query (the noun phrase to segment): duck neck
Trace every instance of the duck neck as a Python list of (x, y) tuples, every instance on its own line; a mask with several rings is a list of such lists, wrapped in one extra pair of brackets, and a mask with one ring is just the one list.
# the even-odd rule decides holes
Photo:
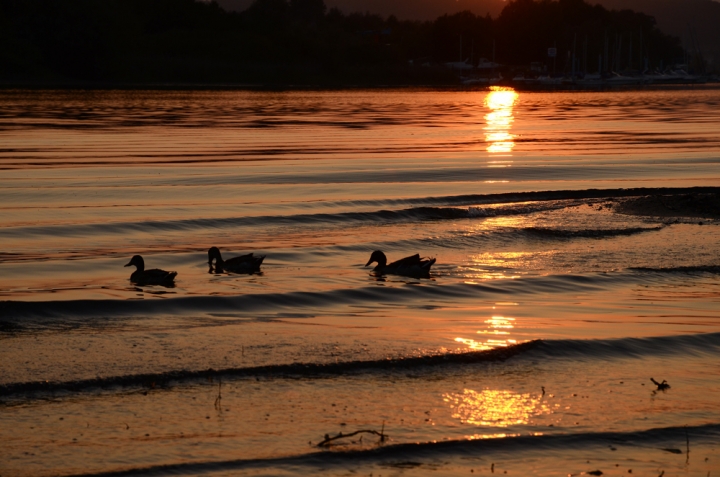
[(224, 260), (222, 259), (220, 251), (218, 249), (214, 249), (210, 258), (209, 263), (211, 267), (213, 264), (213, 258), (215, 261), (215, 266), (221, 269), (224, 263)]

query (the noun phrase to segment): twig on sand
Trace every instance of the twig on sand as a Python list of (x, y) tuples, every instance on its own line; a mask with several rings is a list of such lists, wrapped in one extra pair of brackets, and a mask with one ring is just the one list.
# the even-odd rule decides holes
[(661, 382), (658, 382), (651, 377), (650, 380), (657, 386), (657, 390), (665, 390), (669, 388), (670, 388), (670, 386), (665, 379)]
[(375, 430), (358, 430), (352, 433), (344, 434), (342, 432), (335, 436), (331, 437), (326, 433), (324, 440), (318, 443), (316, 447), (324, 447), (328, 446), (332, 442), (344, 438), (352, 437), (353, 436), (364, 433), (372, 434), (376, 435), (380, 437), (380, 442), (384, 442), (388, 437), (384, 432), (384, 420), (383, 422), (383, 426), (381, 431), (379, 432)]

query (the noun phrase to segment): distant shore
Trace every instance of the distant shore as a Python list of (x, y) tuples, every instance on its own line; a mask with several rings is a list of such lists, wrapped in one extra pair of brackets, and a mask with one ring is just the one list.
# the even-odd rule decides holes
[(642, 85), (586, 88), (574, 87), (529, 88), (509, 82), (492, 85), (464, 85), (453, 82), (392, 84), (372, 83), (353, 84), (349, 83), (335, 84), (299, 84), (245, 83), (196, 83), (174, 82), (169, 83), (95, 82), (0, 82), (0, 91), (25, 90), (99, 90), (126, 90), (191, 91), (214, 90), (265, 91), (304, 91), (381, 90), (406, 90), (410, 89), (427, 90), (470, 91), (486, 90), (492, 87), (508, 87), (520, 91), (537, 92), (636, 91), (669, 90), (720, 89), (720, 82), (711, 82), (696, 84)]

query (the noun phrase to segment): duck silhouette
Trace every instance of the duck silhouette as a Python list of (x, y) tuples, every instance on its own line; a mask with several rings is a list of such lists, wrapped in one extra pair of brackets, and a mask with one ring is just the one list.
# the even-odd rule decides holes
[(436, 262), (436, 258), (421, 258), (419, 254), (407, 257), (388, 264), (386, 255), (381, 250), (377, 250), (372, 253), (370, 258), (365, 267), (376, 261), (378, 265), (372, 270), (377, 274), (390, 274), (406, 276), (416, 278), (425, 278), (429, 277), (429, 272), (432, 265)]
[(217, 247), (211, 247), (208, 251), (208, 261), (211, 273), (213, 270), (213, 260), (215, 261), (214, 270), (217, 274), (225, 271), (234, 273), (249, 274), (259, 272), (260, 268), (265, 256), (255, 256), (251, 253), (244, 255), (231, 258), (227, 260), (223, 260), (220, 251)]
[(137, 269), (130, 275), (130, 281), (138, 285), (157, 285), (170, 286), (174, 285), (174, 279), (178, 273), (174, 271), (170, 272), (159, 269), (155, 269), (145, 270), (144, 260), (140, 255), (136, 255), (131, 258), (129, 263), (124, 266), (126, 267), (134, 265)]

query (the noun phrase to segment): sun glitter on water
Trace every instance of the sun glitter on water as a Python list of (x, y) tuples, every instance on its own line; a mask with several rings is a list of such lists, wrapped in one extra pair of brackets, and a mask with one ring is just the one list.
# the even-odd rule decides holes
[(469, 349), (474, 351), (487, 350), (517, 344), (517, 340), (508, 338), (509, 331), (515, 327), (515, 318), (499, 316), (493, 316), (484, 322), (488, 325), (488, 330), (480, 330), (476, 332), (479, 334), (493, 336), (481, 341), (467, 338), (457, 337), (455, 341), (466, 345)]
[(532, 417), (550, 413), (551, 409), (544, 403), (541, 395), (532, 395), (528, 393), (516, 393), (506, 390), (494, 390), (486, 389), (479, 392), (471, 389), (466, 389), (461, 393), (447, 393), (443, 395), (444, 401), (449, 404), (452, 409), (452, 416), (464, 423), (480, 426), (506, 427), (519, 424), (527, 424)]
[[(510, 132), (511, 127), (514, 119), (513, 112), (513, 107), (518, 97), (518, 93), (511, 88), (491, 87), (491, 90), (485, 99), (485, 106), (491, 110), (484, 117), (486, 121), (485, 129), (485, 137), (487, 144), (487, 151), (492, 154), (499, 155), (509, 155), (512, 151), (514, 147), (514, 136)], [(509, 167), (511, 161), (493, 161), (490, 167)]]

